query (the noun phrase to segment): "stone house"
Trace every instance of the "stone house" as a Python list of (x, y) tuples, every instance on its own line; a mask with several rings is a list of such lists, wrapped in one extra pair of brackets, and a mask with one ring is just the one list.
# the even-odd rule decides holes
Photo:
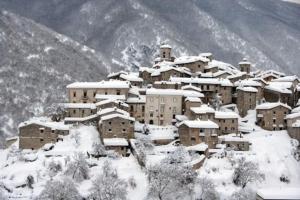
[(257, 98), (256, 96), (258, 91), (256, 88), (252, 87), (238, 87), (237, 90), (237, 107), (242, 118), (246, 116), (248, 111), (250, 110), (254, 110), (256, 106), (257, 101), (256, 103)]
[(96, 103), (95, 105), (97, 109), (97, 111), (107, 108), (113, 108), (115, 107), (128, 112), (129, 110), (129, 105), (123, 101), (114, 99), (106, 99), (108, 100), (103, 100)]
[(287, 123), (287, 128), (288, 134), (289, 134), (291, 138), (298, 140), (300, 143), (300, 113), (294, 113), (287, 115), (285, 119), (286, 119)]
[(219, 128), (217, 124), (209, 120), (205, 121), (197, 120), (188, 120), (181, 122), (178, 126), (178, 131), (181, 144), (185, 146), (191, 146), (202, 143), (203, 142), (207, 144), (209, 149), (210, 148), (215, 148), (216, 145), (218, 141), (217, 129)]
[(145, 123), (148, 124), (163, 125), (161, 126), (171, 125), (176, 122), (175, 117), (177, 115), (181, 115), (182, 113), (182, 98), (183, 94), (180, 90), (166, 89), (160, 89), (150, 88), (152, 89), (147, 89), (146, 93), (145, 116)]
[(64, 117), (79, 118), (85, 117), (96, 114), (97, 111), (96, 106), (94, 103), (67, 103), (63, 105), (65, 106), (64, 107), (66, 112), (66, 116)]
[(128, 92), (130, 87), (130, 83), (128, 81), (110, 80), (111, 81), (91, 82), (76, 82), (68, 85), (67, 87), (69, 99), (69, 103), (96, 103), (96, 95), (98, 94), (107, 96), (106, 100), (108, 97), (109, 99), (109, 95), (113, 95), (124, 96), (124, 98), (127, 98)]
[(160, 63), (162, 61), (174, 61), (174, 59), (171, 54), (172, 53), (172, 49), (170, 45), (166, 44), (162, 44), (160, 47), (160, 58), (159, 56), (160, 60), (159, 58)]
[(139, 77), (134, 74), (130, 73), (126, 74), (121, 74), (119, 79), (125, 81), (129, 81), (132, 86), (142, 87), (143, 83), (143, 79)]
[(102, 109), (97, 112), (97, 116), (98, 114), (100, 118), (101, 117), (113, 114), (119, 114), (127, 116), (129, 116), (129, 113), (128, 112), (123, 110), (116, 107), (114, 107), (110, 108), (112, 107), (108, 108)]
[(104, 138), (103, 140), (103, 144), (106, 150), (109, 151), (114, 151), (120, 155), (124, 157), (128, 157), (130, 155), (130, 151), (129, 144), (127, 140), (123, 138)]
[(273, 79), (277, 79), (281, 77), (284, 77), (285, 75), (284, 73), (278, 72), (274, 70), (266, 70), (268, 71), (264, 71), (256, 75), (257, 78), (261, 78), (267, 82), (269, 82), (273, 80)]
[(19, 125), (19, 148), (22, 149), (31, 149), (33, 150), (41, 148), (43, 146), (48, 143), (55, 143), (60, 140), (61, 140), (61, 136), (68, 135), (69, 133), (69, 127), (68, 125), (64, 125), (63, 122), (35, 121), (26, 121), (28, 122), (24, 122)]
[(234, 85), (235, 88), (233, 92), (234, 93), (236, 92), (236, 88), (241, 87), (252, 87), (256, 89), (257, 90), (256, 97), (256, 101), (258, 102), (262, 100), (263, 96), (263, 86), (261, 82), (253, 80), (254, 79), (247, 79), (243, 80), (240, 80), (235, 82)]
[(145, 111), (146, 97), (145, 95), (141, 95), (137, 97), (129, 97), (126, 101), (126, 102), (129, 106), (129, 112), (131, 117), (135, 118), (135, 120), (141, 122), (139, 123), (144, 123), (145, 121)]
[(281, 103), (277, 102), (279, 103), (266, 103), (259, 105), (256, 107), (257, 113), (257, 122), (256, 120), (257, 125), (258, 125), (264, 129), (271, 131), (281, 130), (285, 130), (287, 128), (287, 124), (286, 115), (290, 114), (291, 108), (286, 104)]
[(228, 148), (229, 148), (236, 151), (249, 151), (251, 143), (246, 139), (240, 136), (219, 136), (219, 143), (221, 144), (225, 144), (227, 149)]
[(174, 60), (174, 64), (180, 67), (185, 67), (189, 69), (193, 73), (200, 72), (204, 72), (205, 68), (210, 60), (204, 57), (200, 56), (184, 56), (177, 58)]
[(125, 71), (119, 71), (117, 72), (113, 72), (107, 75), (107, 79), (121, 80), (120, 79), (120, 75), (125, 74), (126, 75), (129, 73)]
[(243, 61), (239, 62), (240, 71), (243, 72), (247, 72), (245, 73), (250, 74), (251, 67), (251, 63), (245, 58), (244, 57)]
[(218, 135), (225, 135), (233, 133), (238, 133), (238, 118), (239, 116), (234, 112), (226, 112), (216, 111), (215, 114), (214, 118), (214, 122), (218, 124), (219, 128), (217, 131)]
[(291, 82), (275, 82), (271, 81), (264, 89), (264, 97), (267, 102), (276, 102), (280, 101), (281, 102), (286, 103), (291, 106), (295, 106), (296, 99), (295, 101), (294, 96), (294, 90), (293, 83)]
[(152, 79), (151, 75), (155, 70), (155, 69), (147, 67), (140, 67), (139, 70), (139, 77), (143, 79), (144, 83), (144, 85), (152, 84)]
[(121, 138), (130, 139), (134, 138), (134, 123), (135, 119), (127, 115), (119, 114), (108, 114), (110, 115), (101, 116), (98, 126), (98, 129), (102, 140), (105, 138)]
[(196, 119), (205, 120), (209, 120), (213, 121), (214, 119), (215, 112), (214, 108), (210, 107), (206, 104), (202, 104), (201, 106), (197, 107), (192, 107), (190, 108), (191, 112), (191, 116), (188, 116), (190, 120), (191, 119)]
[(186, 99), (185, 97), (183, 109), (184, 109), (184, 115), (188, 117), (191, 117), (192, 116), (191, 109), (193, 107), (200, 107), (202, 103), (201, 99), (197, 97), (187, 97)]
[(151, 83), (153, 83), (157, 81), (167, 81), (171, 78), (169, 77), (191, 77), (191, 74), (189, 70), (187, 69), (178, 67), (170, 66), (170, 64), (168, 64), (162, 65), (165, 63), (159, 63), (159, 65), (161, 65), (159, 69), (157, 69), (153, 72), (151, 74)]

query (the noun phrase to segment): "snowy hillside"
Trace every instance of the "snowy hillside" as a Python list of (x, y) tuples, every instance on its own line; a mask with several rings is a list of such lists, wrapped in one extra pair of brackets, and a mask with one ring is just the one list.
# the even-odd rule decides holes
[[(97, 130), (93, 127), (87, 126), (81, 126), (72, 128), (70, 135), (64, 137), (64, 141), (56, 143), (52, 149), (47, 145), (40, 150), (36, 151), (29, 150), (20, 152), (17, 148), (17, 142), (7, 150), (0, 150), (0, 190), (6, 197), (22, 199), (32, 199), (36, 197), (43, 191), (46, 186), (47, 181), (64, 180), (65, 177), (69, 177), (83, 197), (88, 197), (96, 177), (102, 173), (102, 166), (107, 161), (111, 161), (111, 167), (116, 168), (119, 177), (130, 185), (126, 188), (128, 192), (127, 199), (144, 199), (148, 193), (149, 185), (146, 172), (148, 170), (141, 168), (134, 156), (119, 158), (112, 154), (105, 158), (103, 157), (98, 159), (87, 156), (95, 150), (93, 143), (99, 142), (99, 138)], [(254, 182), (250, 183), (248, 189), (251, 188), (254, 192), (261, 187), (300, 187), (300, 162), (296, 161), (292, 154), (295, 145), (285, 131), (271, 132), (262, 130), (254, 124), (255, 111), (251, 111), (249, 115), (240, 121), (248, 120), (248, 123), (242, 122), (240, 124), (254, 130), (253, 132), (245, 136), (252, 144), (250, 151), (243, 152), (227, 151), (224, 158), (225, 152), (221, 151), (206, 160), (203, 167), (197, 171), (199, 180), (204, 180), (203, 178), (213, 181), (218, 195), (225, 200), (233, 199), (232, 195), (236, 192), (240, 191), (242, 187), (237, 187), (233, 182), (233, 174), (236, 167), (235, 162), (242, 157), (246, 157), (246, 160), (257, 164), (259, 171), (265, 178), (260, 182)], [(81, 180), (68, 174), (69, 167), (78, 157), (78, 153), (82, 153), (81, 159), (88, 164), (88, 179)], [(155, 154), (149, 152), (147, 155), (148, 168), (155, 163), (169, 155), (165, 152), (171, 152), (179, 148), (171, 144), (163, 146), (155, 146), (153, 150)], [(30, 185), (28, 179), (29, 175), (33, 177), (33, 181)], [(196, 186), (196, 191), (195, 196), (199, 195), (199, 186)], [(59, 163), (59, 169), (53, 167), (55, 163)], [(286, 182), (279, 179), (285, 177)], [(131, 187), (134, 182), (137, 187)]]
[(183, 54), (198, 54), (202, 52), (212, 52), (216, 58), (236, 65), (243, 57), (247, 57), (260, 68), (281, 70), (288, 74), (292, 73), (299, 74), (300, 70), (299, 66), (300, 26), (299, 20), (300, 16), (300, 6), (296, 4), (277, 0), (188, 0), (184, 1), (180, 0), (151, 0), (119, 0), (108, 1), (104, 0), (94, 1), (90, 0), (86, 1), (81, 0), (65, 1), (50, 0), (45, 3), (39, 0), (28, 0), (26, 5), (22, 4), (20, 0), (1, 0), (0, 7), (7, 9), (32, 19), (99, 51), (115, 66), (121, 65), (122, 67), (147, 66), (151, 63), (156, 53), (157, 45), (161, 42), (167, 40), (176, 50), (176, 55)]
[(3, 135), (17, 135), (16, 128), (20, 122), (29, 117), (36, 115), (42, 114), (49, 105), (65, 101), (65, 86), (72, 81), (89, 80), (98, 80), (106, 76), (108, 69), (104, 59), (93, 50), (74, 41), (30, 20), (18, 16), (14, 14), (4, 11), (0, 13), (0, 85), (1, 89), (0, 94), (0, 147)]

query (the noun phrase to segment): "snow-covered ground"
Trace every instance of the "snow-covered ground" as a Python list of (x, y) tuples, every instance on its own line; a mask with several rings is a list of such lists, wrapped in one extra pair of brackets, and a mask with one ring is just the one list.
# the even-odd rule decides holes
[[(92, 151), (94, 142), (99, 142), (99, 138), (97, 130), (91, 126), (79, 126), (71, 128), (70, 135), (64, 137), (64, 141), (57, 142), (53, 149), (49, 151), (42, 150), (34, 151), (28, 150), (19, 152), (17, 148), (17, 142), (9, 148), (4, 150), (0, 150), (0, 190), (13, 199), (31, 199), (37, 196), (44, 189), (47, 180), (63, 178), (67, 165), (73, 158), (74, 153), (81, 152), (85, 154), (90, 167), (90, 179), (80, 182), (76, 182), (76, 187), (84, 197), (88, 196), (93, 181), (101, 172), (101, 168), (106, 160), (110, 160), (112, 164), (117, 170), (121, 179), (128, 181), (132, 176), (137, 184), (136, 189), (128, 187), (128, 199), (145, 199), (148, 189), (148, 185), (145, 170), (140, 167), (134, 156), (119, 158), (113, 158), (109, 157), (96, 159), (97, 158), (88, 158), (87, 153)], [(295, 141), (291, 140), (286, 131), (278, 131), (274, 132), (266, 131), (255, 125), (255, 111), (250, 111), (248, 116), (240, 120), (240, 125), (253, 131), (243, 137), (249, 140), (252, 144), (249, 152), (227, 152), (227, 158), (217, 153), (206, 160), (202, 168), (197, 171), (200, 177), (205, 177), (212, 179), (222, 199), (231, 199), (230, 196), (241, 188), (233, 184), (232, 180), (234, 169), (231, 160), (235, 160), (241, 157), (246, 157), (246, 160), (250, 160), (258, 164), (260, 172), (264, 174), (265, 180), (261, 182), (254, 182), (248, 185), (255, 190), (264, 187), (296, 187), (300, 188), (300, 163), (295, 160), (292, 154), (293, 148), (295, 148)], [(168, 152), (178, 148), (175, 144), (160, 146), (155, 146), (153, 150), (147, 156), (147, 162), (151, 164), (155, 164), (165, 157)], [(62, 163), (62, 171), (56, 175), (51, 176), (48, 169), (49, 163), (53, 161)], [(25, 186), (26, 180), (29, 175), (34, 177), (33, 190)], [(288, 177), (289, 183), (280, 182), (280, 176)]]

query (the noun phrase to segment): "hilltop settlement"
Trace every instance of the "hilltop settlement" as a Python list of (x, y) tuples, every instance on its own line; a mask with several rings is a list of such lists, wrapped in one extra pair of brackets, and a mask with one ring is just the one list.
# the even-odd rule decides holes
[[(71, 130), (82, 125), (94, 126), (98, 132), (98, 136), (106, 152), (112, 152), (122, 157), (133, 156), (142, 167), (150, 165), (160, 158), (154, 153), (146, 156), (141, 153), (138, 144), (138, 139), (147, 137), (159, 153), (171, 153), (178, 145), (194, 155), (185, 162), (195, 170), (201, 169), (204, 162), (212, 156), (224, 151), (231, 152), (248, 152), (251, 148), (252, 144), (247, 135), (251, 134), (258, 127), (267, 131), (286, 131), (292, 140), (300, 142), (300, 79), (296, 76), (289, 76), (274, 70), (254, 70), (253, 65), (246, 59), (241, 60), (237, 67), (214, 59), (214, 55), (210, 53), (202, 53), (196, 56), (184, 56), (176, 58), (172, 56), (172, 47), (166, 44), (161, 44), (159, 51), (159, 56), (155, 59), (152, 67), (140, 67), (138, 71), (131, 72), (127, 71), (114, 72), (108, 75), (106, 80), (98, 82), (75, 82), (66, 86), (68, 97), (68, 102), (59, 104), (59, 112), (52, 113), (51, 118), (35, 118), (24, 122), (19, 125), (19, 137), (6, 140), (8, 146), (18, 140), (19, 149), (28, 150), (50, 149), (58, 143), (62, 142)], [(105, 157), (108, 153), (98, 154), (90, 150), (87, 154), (92, 157)], [(257, 199), (264, 199), (265, 191), (257, 195)], [(251, 119), (255, 122), (253, 126), (246, 126)]]

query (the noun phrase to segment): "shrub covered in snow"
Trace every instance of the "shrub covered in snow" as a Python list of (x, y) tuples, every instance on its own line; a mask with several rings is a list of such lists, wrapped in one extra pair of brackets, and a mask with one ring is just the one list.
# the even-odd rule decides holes
[(67, 166), (67, 171), (66, 169), (65, 174), (69, 176), (73, 179), (79, 182), (89, 178), (89, 169), (88, 164), (83, 153), (78, 153), (74, 154), (72, 161), (71, 160)]
[(37, 196), (37, 200), (81, 200), (82, 198), (79, 193), (73, 181), (67, 178), (64, 179), (60, 181), (48, 181), (45, 186), (45, 187), (38, 197)]
[(91, 189), (91, 193), (89, 198), (95, 200), (125, 200), (127, 195), (127, 184), (124, 180), (119, 178), (117, 171), (112, 167), (110, 162), (106, 161), (103, 166), (102, 169), (102, 173), (97, 177), (95, 181), (93, 181), (93, 185)]
[(249, 189), (242, 189), (236, 192), (232, 195), (232, 200), (255, 200), (256, 196), (256, 194), (253, 190)]
[(198, 198), (200, 200), (218, 200), (219, 198), (217, 191), (215, 190), (215, 186), (211, 180), (207, 178), (200, 178), (198, 181), (198, 182), (200, 186), (201, 190), (200, 194)]

